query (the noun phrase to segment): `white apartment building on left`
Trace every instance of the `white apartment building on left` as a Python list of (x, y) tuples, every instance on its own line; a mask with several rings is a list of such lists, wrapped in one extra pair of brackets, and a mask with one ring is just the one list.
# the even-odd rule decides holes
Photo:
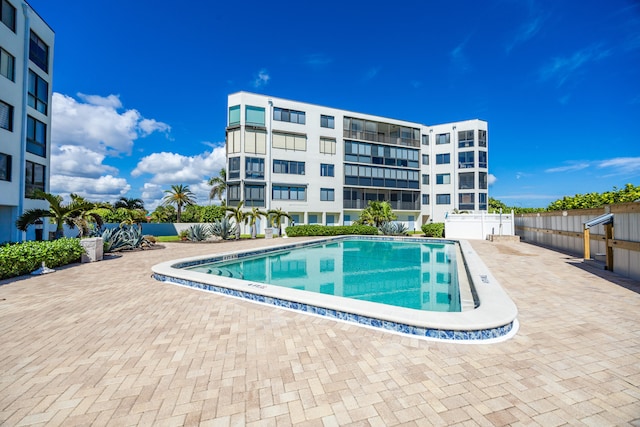
[(20, 0), (0, 0), (0, 202), (0, 243), (36, 239), (41, 232), (45, 240), (52, 226), (45, 220), (41, 226), (29, 227), (27, 234), (16, 229), (15, 222), (24, 211), (36, 208), (47, 209), (48, 202), (34, 198), (33, 193), (35, 189), (49, 191), (53, 71), (54, 45), (55, 33), (27, 2)]

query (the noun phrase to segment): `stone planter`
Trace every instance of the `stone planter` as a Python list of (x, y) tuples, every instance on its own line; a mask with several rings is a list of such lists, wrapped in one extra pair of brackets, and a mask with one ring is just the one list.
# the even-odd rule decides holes
[(84, 249), (85, 253), (82, 254), (81, 262), (84, 263), (99, 261), (103, 259), (103, 239), (99, 237), (95, 238), (81, 239), (80, 244)]

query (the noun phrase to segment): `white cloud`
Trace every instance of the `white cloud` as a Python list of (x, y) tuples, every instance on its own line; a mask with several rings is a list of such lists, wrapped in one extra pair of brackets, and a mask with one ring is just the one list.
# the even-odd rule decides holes
[(118, 178), (111, 175), (101, 176), (97, 178), (75, 177), (71, 180), (68, 176), (60, 175), (52, 175), (50, 178), (50, 184), (51, 192), (66, 197), (71, 193), (75, 193), (88, 199), (94, 201), (114, 201), (123, 196), (129, 191), (131, 187), (124, 178)]
[(258, 73), (256, 77), (253, 82), (253, 87), (258, 88), (264, 86), (268, 83), (270, 79), (270, 75), (268, 73), (266, 69), (261, 69)]
[(487, 178), (487, 182), (489, 186), (490, 186), (496, 183), (497, 179), (498, 180), (496, 176), (492, 174), (488, 174)]
[(163, 190), (169, 189), (171, 185), (178, 184), (189, 185), (190, 190), (196, 195), (198, 203), (203, 204), (207, 202), (210, 189), (208, 179), (213, 176), (217, 176), (220, 170), (226, 166), (226, 154), (224, 146), (217, 145), (212, 151), (208, 151), (194, 156), (187, 156), (175, 153), (164, 152), (154, 153), (141, 159), (132, 172), (132, 176), (136, 177), (146, 174), (151, 175), (144, 186), (142, 196), (146, 206), (154, 200), (164, 196)]
[(70, 96), (54, 92), (52, 103), (51, 184), (50, 190), (54, 193), (61, 194), (76, 193), (96, 201), (112, 201), (126, 194), (131, 187), (125, 178), (117, 177), (119, 170), (115, 167), (104, 164), (105, 158), (111, 156), (130, 155), (135, 141), (156, 132), (168, 134), (170, 126), (152, 119), (146, 119), (135, 109), (122, 110), (122, 104), (118, 95), (105, 96), (78, 94), (79, 101)]
[(547, 18), (543, 16), (535, 16), (520, 26), (516, 34), (511, 41), (507, 44), (506, 49), (507, 54), (518, 45), (526, 42), (531, 39), (539, 32), (542, 27), (542, 25)]
[(105, 155), (82, 147), (70, 145), (65, 145), (52, 147), (51, 166), (55, 175), (62, 175), (70, 177), (78, 176), (92, 178), (97, 178), (103, 174), (118, 174), (117, 168), (103, 164)]
[(569, 162), (572, 163), (564, 166), (546, 169), (545, 172), (550, 173), (566, 172), (582, 170), (587, 168), (591, 165), (587, 162)]
[(565, 57), (555, 57), (553, 60), (540, 70), (540, 78), (542, 81), (555, 80), (557, 87), (561, 87), (564, 83), (572, 77), (583, 68), (591, 64), (606, 58), (612, 54), (611, 49), (606, 49), (600, 44), (596, 44), (575, 52), (569, 56)]
[(597, 164), (597, 168), (614, 168), (618, 174), (631, 174), (640, 173), (640, 157), (620, 157), (611, 159), (599, 161)]

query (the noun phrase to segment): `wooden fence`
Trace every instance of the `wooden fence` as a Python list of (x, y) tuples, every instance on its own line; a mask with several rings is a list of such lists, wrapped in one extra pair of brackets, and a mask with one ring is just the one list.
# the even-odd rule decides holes
[[(522, 240), (570, 253), (581, 257), (594, 258), (598, 260), (606, 261), (607, 268), (619, 274), (635, 279), (640, 281), (640, 202), (611, 205), (596, 209), (573, 210), (527, 214), (517, 214), (515, 218), (515, 230)], [(593, 226), (586, 235), (589, 243), (585, 243), (585, 223), (607, 213), (613, 214), (613, 226), (601, 225)], [(611, 255), (607, 260), (607, 253)]]

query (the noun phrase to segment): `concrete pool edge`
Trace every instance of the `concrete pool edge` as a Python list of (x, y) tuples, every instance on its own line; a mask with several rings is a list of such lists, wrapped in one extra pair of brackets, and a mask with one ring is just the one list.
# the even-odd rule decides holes
[[(462, 342), (488, 342), (501, 338), (507, 339), (515, 333), (518, 327), (517, 319), (517, 308), (466, 240), (389, 237), (355, 236), (339, 236), (278, 245), (260, 249), (239, 251), (168, 261), (151, 267), (155, 279), (283, 308), (343, 321), (423, 338)], [(426, 243), (457, 243), (462, 254), (467, 275), (473, 286), (480, 303), (475, 309), (455, 313), (420, 311), (298, 290), (201, 273), (179, 268), (207, 262), (240, 258), (262, 254), (273, 251), (291, 249), (345, 238), (372, 239)]]

